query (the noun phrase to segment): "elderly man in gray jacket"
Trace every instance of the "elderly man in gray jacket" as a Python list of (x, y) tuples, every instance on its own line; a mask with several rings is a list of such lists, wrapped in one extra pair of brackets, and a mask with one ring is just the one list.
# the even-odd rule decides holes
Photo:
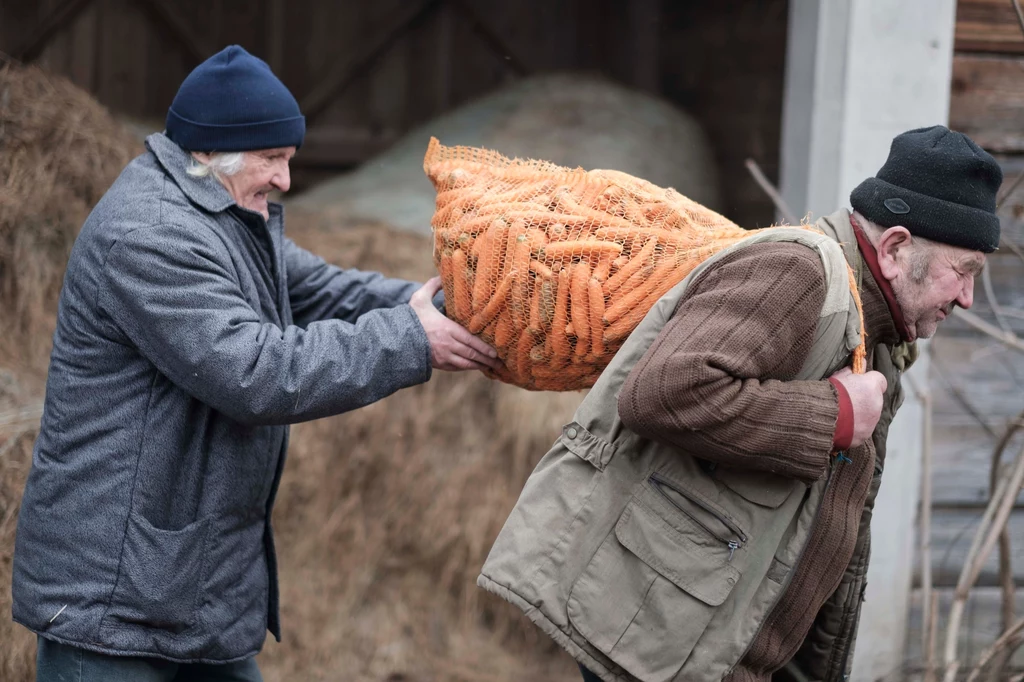
[(132, 162), (92, 212), (73, 247), (61, 296), (41, 428), (19, 518), (14, 567), (14, 619), (38, 634), (37, 679), (81, 682), (261, 679), (254, 658), (269, 631), (280, 639), (277, 562), (269, 519), (285, 459), (289, 424), (353, 410), (430, 378), (431, 369), (478, 369), (496, 364), (494, 351), (440, 313), (432, 304), (438, 280), (422, 285), (334, 267), (292, 243), (284, 234), (282, 207), (268, 201), (268, 192), (289, 188), (288, 162), (302, 142), (305, 125), (294, 98), (264, 63), (233, 45), (200, 65), (183, 83), (167, 116), (166, 132), (148, 137), (147, 152)]

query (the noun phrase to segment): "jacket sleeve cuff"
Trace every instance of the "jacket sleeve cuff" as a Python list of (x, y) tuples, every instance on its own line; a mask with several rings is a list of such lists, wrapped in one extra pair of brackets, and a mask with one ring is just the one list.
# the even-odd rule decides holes
[(835, 450), (842, 451), (850, 447), (853, 439), (854, 419), (852, 402), (846, 389), (841, 382), (834, 378), (828, 378), (829, 383), (835, 388), (838, 399), (839, 411), (833, 438), (833, 446)]

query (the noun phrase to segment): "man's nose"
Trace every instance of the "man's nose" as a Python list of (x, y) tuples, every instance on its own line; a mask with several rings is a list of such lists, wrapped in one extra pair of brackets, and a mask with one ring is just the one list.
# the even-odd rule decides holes
[(972, 306), (973, 302), (974, 286), (974, 277), (967, 277), (960, 294), (957, 298), (956, 302), (961, 308), (968, 309)]
[(290, 188), (290, 172), (289, 167), (286, 162), (272, 178), (271, 183), (276, 189), (282, 192), (287, 192)]

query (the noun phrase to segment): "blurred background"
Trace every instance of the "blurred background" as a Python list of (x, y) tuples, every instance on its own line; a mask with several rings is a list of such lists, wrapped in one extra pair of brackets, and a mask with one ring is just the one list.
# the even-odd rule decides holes
[[(676, 189), (749, 229), (847, 207), (849, 190), (880, 167), (894, 134), (941, 122), (966, 133), (999, 158), (1007, 178), (1000, 198), (1005, 240), (978, 288), (977, 320), (950, 320), (908, 378), (908, 402), (893, 428), (886, 477), (876, 517), (873, 563), (854, 672), (858, 681), (931, 677), (951, 660), (965, 676), (1019, 614), (1016, 579), (1024, 576), (1024, 513), (1010, 500), (1002, 540), (984, 561), (970, 551), (991, 496), (990, 482), (1003, 476), (994, 451), (1011, 463), (1024, 441), (1014, 430), (1024, 412), (1024, 238), (1024, 28), (1011, 0), (527, 0), (497, 3), (461, 0), (0, 0), (0, 330), (0, 680), (32, 680), (35, 638), (8, 621), (11, 553), (17, 510), (40, 413), (56, 298), (70, 246), (85, 216), (151, 131), (159, 131), (175, 91), (192, 68), (227, 44), (237, 43), (266, 60), (297, 98), (308, 122), (307, 140), (293, 162), (287, 228), (294, 240), (331, 261), (421, 280), (433, 275), (429, 227), (434, 195), (421, 164), (429, 137), (572, 166), (619, 169)], [(583, 395), (531, 393), (473, 376), (438, 375), (430, 382), (357, 412), (296, 427), (275, 517), (282, 565), (283, 643), (268, 642), (260, 660), (266, 680), (576, 680), (575, 665), (515, 611), (474, 587), (477, 571), (527, 477)], [(963, 594), (963, 619), (946, 645), (946, 620), (961, 572), (977, 563), (976, 584)], [(1003, 661), (1012, 637), (996, 676), (1024, 671), (1024, 656)]]

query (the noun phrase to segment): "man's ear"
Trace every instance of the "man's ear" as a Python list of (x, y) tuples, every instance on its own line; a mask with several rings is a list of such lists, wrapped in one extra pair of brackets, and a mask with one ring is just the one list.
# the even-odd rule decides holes
[(912, 242), (912, 236), (906, 228), (901, 226), (894, 226), (885, 230), (880, 237), (876, 247), (878, 263), (882, 274), (887, 280), (892, 281), (896, 279), (900, 273), (900, 269), (898, 257), (901, 250), (909, 248)]

